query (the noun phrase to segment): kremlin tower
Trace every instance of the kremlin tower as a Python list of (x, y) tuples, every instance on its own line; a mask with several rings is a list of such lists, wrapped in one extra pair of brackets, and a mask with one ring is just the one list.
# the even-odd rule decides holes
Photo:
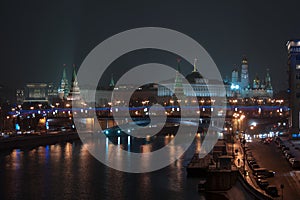
[(71, 86), (70, 91), (67, 97), (67, 100), (71, 100), (72, 101), (77, 100), (77, 101), (81, 99), (80, 94), (80, 89), (78, 85), (77, 77), (76, 72), (75, 65), (73, 65), (73, 69), (72, 82)]
[(75, 101), (80, 101), (81, 99), (80, 93), (80, 89), (78, 85), (78, 81), (77, 78), (75, 65), (73, 65), (73, 71), (71, 85), (69, 88), (69, 82), (67, 78), (66, 71), (66, 65), (64, 65), (63, 73), (62, 77), (58, 91), (58, 96), (60, 100)]
[(242, 61), (241, 72), (241, 86), (240, 84), (241, 89), (247, 89), (249, 85), (249, 81), (248, 66), (248, 62), (245, 56)]
[(61, 98), (61, 100), (66, 98), (69, 92), (69, 89), (68, 80), (66, 76), (66, 65), (64, 64), (63, 74), (62, 77), (60, 85), (58, 91), (58, 96), (60, 100)]
[(236, 69), (233, 70), (232, 73), (231, 90), (233, 94), (233, 96), (245, 98), (257, 97), (264, 98), (269, 98), (273, 96), (273, 90), (271, 82), (270, 74), (269, 73), (269, 69), (267, 69), (267, 71), (265, 79), (260, 79), (257, 73), (253, 81), (253, 83), (252, 88), (249, 81), (248, 62), (246, 58), (244, 57), (242, 61), (241, 70), (241, 79), (239, 83), (238, 80), (238, 70)]
[(174, 92), (173, 96), (174, 95), (176, 96), (178, 100), (182, 100), (183, 96), (184, 98), (184, 93), (182, 79), (180, 75), (181, 71), (180, 69), (180, 65), (181, 59), (177, 59), (178, 66), (177, 67), (176, 77), (175, 78)]

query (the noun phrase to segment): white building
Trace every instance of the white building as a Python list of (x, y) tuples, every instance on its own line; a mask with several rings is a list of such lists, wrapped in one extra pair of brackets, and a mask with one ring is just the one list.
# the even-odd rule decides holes
[[(180, 91), (179, 87), (182, 87), (182, 91), (184, 96), (188, 97), (190, 96), (205, 97), (225, 97), (223, 96), (231, 97), (233, 93), (232, 92), (229, 84), (215, 80), (209, 80), (201, 76), (201, 74), (196, 70), (196, 66), (194, 66), (194, 68), (192, 72), (186, 76), (186, 81), (187, 79), (188, 83), (185, 83), (179, 80), (178, 71), (175, 78), (176, 79), (173, 79), (166, 81), (162, 83), (164, 85), (159, 85), (158, 88), (158, 96), (173, 96), (173, 94), (172, 90), (176, 91), (177, 95), (179, 90)], [(178, 70), (180, 69), (178, 66)], [(225, 90), (224, 92), (224, 88), (225, 86)], [(173, 89), (171, 90), (169, 88)]]

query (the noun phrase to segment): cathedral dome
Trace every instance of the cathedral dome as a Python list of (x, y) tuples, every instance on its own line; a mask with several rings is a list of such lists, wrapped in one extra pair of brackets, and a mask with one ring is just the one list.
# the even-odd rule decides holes
[(192, 73), (188, 74), (186, 77), (187, 81), (190, 83), (196, 83), (196, 79), (203, 79), (203, 76), (197, 71), (192, 71)]

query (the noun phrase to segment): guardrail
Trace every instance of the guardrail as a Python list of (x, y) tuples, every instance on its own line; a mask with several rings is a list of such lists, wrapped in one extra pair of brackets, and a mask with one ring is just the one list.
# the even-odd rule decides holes
[(272, 200), (273, 198), (268, 195), (262, 193), (255, 188), (250, 184), (249, 184), (247, 180), (245, 180), (240, 170), (239, 171), (238, 176), (238, 180), (244, 188), (244, 189), (256, 199), (265, 200)]

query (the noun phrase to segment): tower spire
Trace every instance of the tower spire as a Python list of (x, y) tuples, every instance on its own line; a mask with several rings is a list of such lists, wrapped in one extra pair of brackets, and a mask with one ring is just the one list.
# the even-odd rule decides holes
[(66, 80), (66, 64), (63, 64), (63, 72), (62, 79), (65, 80)]
[(76, 68), (75, 64), (73, 64), (73, 68), (72, 81), (70, 91), (67, 98), (68, 100), (72, 100), (72, 101), (76, 100), (80, 100), (80, 89), (78, 85), (76, 70)]
[(76, 71), (76, 67), (75, 64), (73, 64), (73, 68), (72, 81), (72, 87), (75, 83), (77, 87), (78, 84)]
[(249, 84), (249, 80), (248, 67), (248, 61), (245, 55), (244, 55), (242, 60), (241, 73), (241, 89), (245, 89), (248, 88)]
[(115, 85), (115, 83), (113, 78), (113, 74), (112, 72), (111, 77), (110, 84), (109, 85), (110, 87), (114, 87)]
[(196, 64), (197, 60), (197, 58), (195, 58), (194, 61), (194, 67), (193, 72), (197, 72)]
[(180, 66), (181, 58), (177, 58), (177, 64), (178, 62), (177, 66), (177, 70), (180, 74), (181, 72)]
[(271, 78), (269, 72), (269, 68), (267, 68), (267, 71), (265, 79), (265, 83), (266, 89), (271, 90), (273, 90), (271, 82)]
[(63, 72), (61, 82), (58, 90), (58, 94), (60, 99), (64, 99), (68, 94), (69, 90), (69, 88), (66, 72), (66, 64), (63, 64)]

